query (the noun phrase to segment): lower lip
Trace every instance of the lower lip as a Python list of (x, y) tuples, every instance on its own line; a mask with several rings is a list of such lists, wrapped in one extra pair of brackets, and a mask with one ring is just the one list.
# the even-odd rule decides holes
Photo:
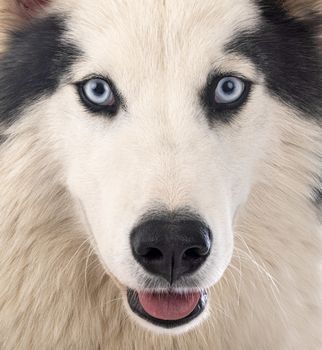
[[(206, 307), (207, 303), (207, 291), (198, 292), (199, 298), (196, 299), (196, 293), (191, 293), (191, 294), (195, 300), (188, 301), (189, 305), (193, 307), (193, 310), (187, 314), (186, 310), (182, 309), (182, 304), (181, 307), (181, 311), (175, 312), (172, 318), (169, 312), (163, 311), (164, 312), (159, 311), (151, 314), (145, 311), (145, 310), (140, 300), (141, 299), (145, 304), (148, 297), (143, 298), (141, 292), (140, 294), (136, 291), (128, 289), (127, 294), (127, 300), (129, 305), (131, 309), (136, 315), (152, 324), (160, 327), (169, 329), (185, 325), (195, 319), (202, 314)], [(161, 303), (160, 308), (166, 306)], [(175, 297), (174, 299), (180, 299), (180, 297)], [(170, 306), (175, 308), (175, 304)], [(160, 318), (156, 317), (156, 315), (160, 315)]]

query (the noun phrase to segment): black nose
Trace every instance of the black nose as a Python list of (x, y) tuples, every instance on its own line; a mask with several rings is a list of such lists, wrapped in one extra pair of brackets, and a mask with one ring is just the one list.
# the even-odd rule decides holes
[(211, 245), (211, 234), (210, 230), (203, 222), (198, 219), (188, 218), (181, 218), (173, 215), (168, 217), (156, 218), (143, 222), (134, 229), (131, 235), (131, 241), (132, 251), (135, 258), (147, 271), (155, 275), (162, 276), (171, 284), (178, 280), (181, 276), (195, 272), (205, 261), (210, 253)]

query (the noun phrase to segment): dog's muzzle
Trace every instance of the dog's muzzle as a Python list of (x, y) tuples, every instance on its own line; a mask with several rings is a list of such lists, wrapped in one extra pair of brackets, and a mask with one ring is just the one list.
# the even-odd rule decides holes
[(142, 290), (136, 291), (128, 289), (127, 300), (132, 311), (145, 320), (162, 327), (171, 328), (185, 324), (200, 315), (205, 308), (207, 301), (207, 295), (206, 291), (188, 289), (181, 293), (173, 286), (183, 278), (188, 278), (198, 271), (207, 259), (210, 253), (212, 245), (212, 234), (208, 226), (195, 214), (187, 213), (182, 214), (170, 213), (150, 217), (146, 215), (131, 233), (131, 246), (133, 255), (136, 260), (149, 275), (167, 282), (169, 289), (160, 291), (156, 290)]

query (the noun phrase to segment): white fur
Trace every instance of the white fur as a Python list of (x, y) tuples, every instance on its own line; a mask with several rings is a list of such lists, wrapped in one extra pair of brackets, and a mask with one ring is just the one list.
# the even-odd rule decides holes
[[(318, 350), (321, 346), (321, 277), (319, 271), (321, 240), (321, 224), (310, 193), (321, 170), (321, 129), (312, 120), (304, 121), (291, 109), (269, 95), (262, 84), (262, 76), (250, 62), (244, 58), (225, 54), (223, 48), (237, 29), (250, 28), (258, 24), (257, 12), (249, 0), (235, 1), (121, 1), (57, 0), (49, 11), (69, 13), (69, 34), (86, 54), (75, 66), (71, 75), (50, 98), (43, 99), (25, 112), (23, 118), (6, 131), (10, 138), (0, 148), (0, 344), (3, 349), (231, 349)], [(128, 236), (141, 215), (159, 205), (172, 209), (189, 206), (202, 215), (214, 233), (214, 250), (206, 263), (197, 274), (201, 287), (210, 290), (208, 318), (204, 315), (190, 324), (166, 334), (134, 316), (127, 306), (124, 294), (127, 287), (139, 289), (146, 274), (132, 257)], [(209, 126), (198, 99), (209, 73), (215, 69), (225, 72), (237, 72), (257, 82), (246, 106), (230, 125)], [(127, 111), (122, 111), (112, 120), (92, 115), (83, 108), (72, 84), (93, 73), (110, 76), (126, 99)]]

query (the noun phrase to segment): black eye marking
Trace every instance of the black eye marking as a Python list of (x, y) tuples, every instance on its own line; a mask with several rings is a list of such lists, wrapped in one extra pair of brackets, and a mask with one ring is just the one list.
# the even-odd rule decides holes
[(315, 22), (322, 23), (321, 16), (312, 15), (310, 21), (303, 21), (293, 17), (281, 7), (280, 1), (274, 0), (255, 1), (261, 12), (261, 20), (259, 25), (252, 29), (236, 32), (231, 42), (227, 44), (225, 48), (228, 53), (236, 53), (249, 59), (264, 76), (264, 83), (267, 90), (272, 96), (299, 111), (303, 117), (316, 119), (321, 121), (322, 109), (322, 100), (321, 96), (322, 86), (322, 60), (316, 27)]
[(52, 95), (57, 89), (61, 81), (70, 74), (73, 65), (83, 54), (80, 48), (73, 42), (65, 38), (66, 29), (66, 18), (58, 15), (35, 20), (12, 33), (9, 38), (8, 49), (0, 58), (0, 123), (8, 125), (13, 123), (18, 119), (25, 108), (28, 107), (43, 97)]
[(207, 112), (210, 121), (216, 121), (229, 122), (233, 117), (246, 102), (250, 92), (252, 83), (247, 79), (240, 77), (235, 74), (227, 74), (223, 75), (210, 75), (206, 86), (201, 94), (202, 103)]
[(112, 116), (116, 115), (121, 105), (124, 105), (123, 100), (120, 94), (117, 90), (114, 83), (108, 78), (97, 75), (93, 75), (80, 82), (76, 83), (76, 85), (81, 102), (90, 112), (103, 115), (112, 117)]

